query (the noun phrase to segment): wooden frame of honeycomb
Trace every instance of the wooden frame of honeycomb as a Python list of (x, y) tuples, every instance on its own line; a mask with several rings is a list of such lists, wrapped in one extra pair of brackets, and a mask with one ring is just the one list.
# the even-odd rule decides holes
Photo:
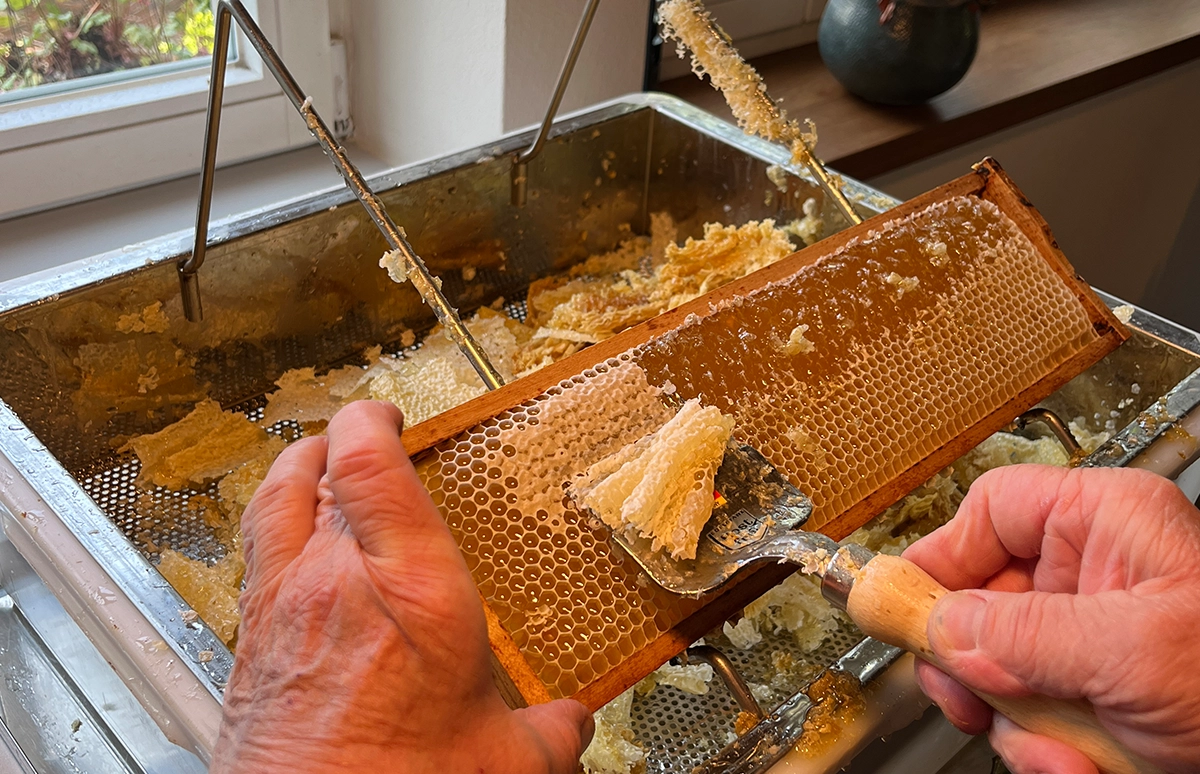
[[(1069, 265), (1040, 215), (993, 160), (985, 159), (973, 172), (702, 297), (406, 431), (402, 439), (464, 552), (483, 596), (497, 682), (513, 706), (572, 696), (595, 710), (794, 571), (778, 564), (745, 573), (700, 601), (673, 597), (638, 575), (637, 567), (553, 490), (532, 505), (521, 470), (571, 450), (616, 441), (619, 431), (597, 441), (607, 424), (635, 430), (656, 413), (655, 391), (630, 382), (630, 373), (717, 405), (739, 417), (734, 433), (755, 445), (817, 504), (811, 527), (839, 540), (1118, 346), (1129, 334)], [(979, 257), (978, 266), (1007, 265), (971, 285), (970, 303), (947, 304), (943, 274), (955, 272), (954, 245), (991, 245), (992, 230), (976, 238), (970, 212), (992, 213), (1014, 258)], [(565, 428), (563, 448), (514, 449), (525, 431), (557, 418)], [(841, 313), (867, 282), (875, 295), (871, 311), (843, 324)], [(621, 394), (611, 417), (588, 410), (588, 388)], [(943, 214), (947, 223), (964, 223), (946, 261), (946, 243), (917, 240), (939, 230)], [(806, 318), (813, 326), (804, 333), (814, 346), (785, 353), (788, 333)], [(554, 400), (574, 389), (584, 400), (573, 411), (555, 411)], [(831, 414), (800, 427), (813, 410), (828, 407)], [(941, 394), (946, 379), (960, 379), (956, 395)], [(835, 378), (842, 392), (810, 390)], [(895, 223), (924, 223), (927, 232), (905, 231)], [(862, 354), (880, 341), (894, 343), (882, 353)], [(850, 413), (834, 411), (842, 402), (856, 408)], [(830, 290), (849, 277), (840, 297)]]

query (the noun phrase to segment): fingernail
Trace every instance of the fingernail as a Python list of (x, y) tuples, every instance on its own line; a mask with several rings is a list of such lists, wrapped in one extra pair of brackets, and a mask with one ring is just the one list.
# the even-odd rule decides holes
[(931, 644), (936, 652), (946, 653), (950, 651), (968, 651), (976, 649), (984, 616), (985, 599), (971, 592), (958, 592), (949, 594), (936, 605), (933, 615), (933, 624), (929, 632)]

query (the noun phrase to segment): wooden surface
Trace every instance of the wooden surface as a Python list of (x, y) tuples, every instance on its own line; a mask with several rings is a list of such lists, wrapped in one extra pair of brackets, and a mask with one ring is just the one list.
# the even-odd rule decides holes
[[(818, 155), (838, 171), (860, 179), (870, 178), (961, 144), (1105, 92), (1200, 56), (1200, 3), (1196, 0), (1003, 0), (984, 13), (979, 53), (968, 74), (956, 87), (925, 105), (900, 108), (873, 105), (848, 94), (823, 66), (815, 44), (766, 56), (752, 62), (762, 75), (769, 91), (794, 118), (813, 118), (819, 129)], [(677, 95), (725, 119), (731, 116), (721, 96), (707, 84), (690, 75), (661, 83), (659, 90)]]
[[(915, 564), (900, 557), (879, 555), (869, 561), (858, 576), (850, 593), (846, 612), (866, 635), (909, 651), (935, 664), (939, 661), (929, 645), (927, 626), (933, 607), (948, 591)], [(1159, 770), (1121, 744), (1100, 724), (1091, 705), (1083, 701), (1056, 700), (1041, 695), (1010, 698), (977, 693), (990, 705), (1024, 728), (1066, 743), (1083, 752), (1106, 774), (1148, 774)]]

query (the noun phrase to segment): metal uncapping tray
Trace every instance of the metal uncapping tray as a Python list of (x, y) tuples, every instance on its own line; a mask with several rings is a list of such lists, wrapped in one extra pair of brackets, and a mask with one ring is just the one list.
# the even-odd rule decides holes
[[(432, 317), (413, 290), (391, 284), (375, 265), (384, 245), (348, 192), (335, 190), (214, 225), (205, 273), (206, 324), (188, 325), (180, 314), (174, 259), (189, 249), (190, 231), (0, 286), (0, 347), (7, 366), (0, 375), (0, 476), (3, 504), (17, 516), (5, 526), (13, 541), (174, 740), (204, 755), (216, 739), (220, 696), (233, 659), (207, 627), (180, 618), (186, 606), (153, 567), (155, 549), (162, 545), (214, 560), (222, 550), (208, 526), (174, 517), (155, 524), (139, 518), (132, 486), (136, 462), (115, 450), (130, 435), (155, 431), (183, 416), (204, 395), (254, 414), (276, 378), (290, 367), (337, 365), (369, 345), (398, 341), (401, 331), (428, 328)], [(779, 193), (766, 175), (768, 165), (786, 162), (785, 153), (672, 98), (638, 94), (559, 121), (554, 138), (530, 169), (527, 206), (510, 206), (511, 153), (528, 144), (530, 133), (379, 176), (371, 183), (459, 309), (470, 310), (503, 297), (514, 315), (530, 282), (613, 246), (630, 232), (646, 233), (650, 213), (666, 210), (679, 222), (680, 236), (698, 235), (704, 222), (738, 223), (757, 218), (795, 219), (807, 198), (824, 199), (811, 180), (791, 176), (787, 195)], [(1125, 425), (1200, 365), (1193, 336), (1139, 312), (1132, 339), (1051, 399), (1065, 413)], [(161, 301), (172, 323), (166, 331), (132, 335), (120, 331), (120, 317)], [(140, 393), (135, 383), (112, 383), (132, 363), (157, 367), (159, 386)], [(849, 180), (847, 188), (866, 217), (897, 203)], [(186, 498), (166, 496), (161, 506), (178, 517), (186, 509)], [(446, 438), (407, 436), (415, 451)], [(837, 230), (838, 217), (826, 210), (827, 231)], [(477, 269), (473, 283), (461, 280), (466, 266)], [(1126, 403), (1133, 382), (1141, 391)]]

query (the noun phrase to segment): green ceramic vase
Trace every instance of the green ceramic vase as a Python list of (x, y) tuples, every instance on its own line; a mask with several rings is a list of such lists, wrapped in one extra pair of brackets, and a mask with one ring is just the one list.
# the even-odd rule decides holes
[(852, 93), (866, 100), (889, 105), (910, 105), (924, 102), (950, 89), (966, 74), (976, 54), (979, 36), (979, 9), (975, 3), (964, 0), (896, 0), (887, 4), (871, 0), (829, 0), (819, 24), (818, 43), (821, 56), (831, 73)]

